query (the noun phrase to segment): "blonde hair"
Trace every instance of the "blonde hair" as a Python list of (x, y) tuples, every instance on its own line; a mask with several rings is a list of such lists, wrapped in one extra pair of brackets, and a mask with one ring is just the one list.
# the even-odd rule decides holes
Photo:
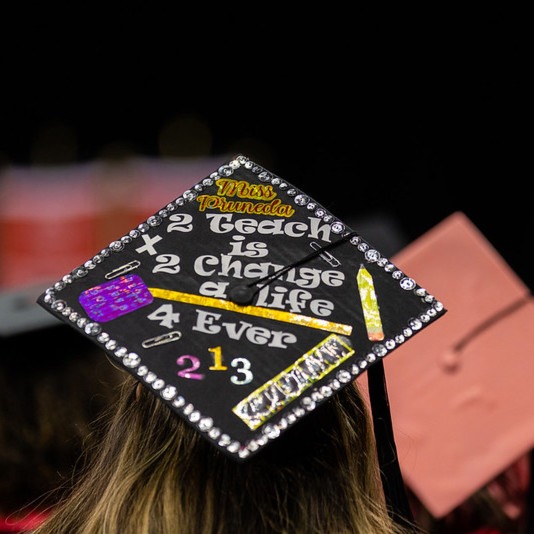
[(374, 437), (366, 406), (356, 387), (345, 388), (255, 456), (242, 463), (225, 456), (147, 390), (136, 396), (136, 382), (129, 377), (124, 383), (119, 400), (99, 446), (90, 453), (90, 460), (82, 476), (65, 500), (34, 534), (331, 534), (400, 534), (408, 531), (391, 522), (386, 510), (376, 459)]

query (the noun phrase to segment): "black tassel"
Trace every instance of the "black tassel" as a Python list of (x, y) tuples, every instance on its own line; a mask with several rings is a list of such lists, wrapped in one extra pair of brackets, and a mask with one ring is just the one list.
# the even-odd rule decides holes
[(367, 374), (370, 401), (380, 469), (386, 502), (390, 515), (395, 522), (406, 527), (413, 526), (414, 522), (412, 511), (410, 507), (398, 459), (393, 430), (383, 362), (379, 360), (370, 367)]

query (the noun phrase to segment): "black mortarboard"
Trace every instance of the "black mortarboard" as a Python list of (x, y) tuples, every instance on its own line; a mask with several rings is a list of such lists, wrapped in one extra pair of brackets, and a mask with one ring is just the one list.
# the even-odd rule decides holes
[[(223, 452), (240, 461), (252, 456), (321, 404), (446, 312), (442, 303), (320, 204), (299, 189), (242, 155), (225, 163), (124, 236), (118, 238), (45, 291), (37, 300), (42, 306), (92, 340), (116, 362)], [(135, 202), (134, 196), (124, 202)]]

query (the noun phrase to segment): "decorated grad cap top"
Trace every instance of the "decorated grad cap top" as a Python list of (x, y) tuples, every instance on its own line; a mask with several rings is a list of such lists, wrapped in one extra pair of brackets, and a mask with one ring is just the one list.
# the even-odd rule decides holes
[(304, 192), (242, 155), (225, 163), (126, 235), (115, 241), (53, 285), (37, 298), (40, 305), (91, 339), (116, 362), (220, 450), (239, 461), (251, 457), (380, 360), (445, 313), (444, 305), (389, 261), (360, 236)]
[(417, 336), (408, 347), (400, 347), (395, 357), (384, 362), (397, 447), (404, 481), (435, 518), (443, 517), (524, 456), (534, 447), (534, 388), (531, 381), (534, 371), (534, 300), (526, 286), (473, 223), (462, 212), (456, 212), (395, 255), (396, 264), (410, 271), (421, 283), (428, 284), (441, 294), (450, 312), (432, 329), (432, 336)]

